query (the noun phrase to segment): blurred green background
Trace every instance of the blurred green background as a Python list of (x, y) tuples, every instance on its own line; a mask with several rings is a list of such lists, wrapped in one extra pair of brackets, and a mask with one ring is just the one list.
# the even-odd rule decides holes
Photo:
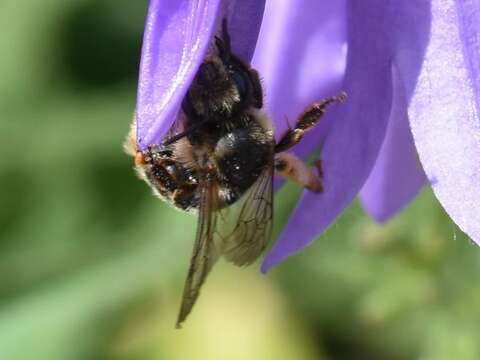
[[(375, 225), (362, 211), (355, 202), (329, 231), (305, 251), (281, 264), (265, 276), (259, 273), (259, 263), (241, 270), (220, 262), (211, 275), (198, 303), (182, 331), (173, 330), (193, 240), (195, 218), (180, 213), (153, 198), (147, 186), (135, 178), (130, 158), (123, 154), (121, 146), (134, 110), (138, 56), (147, 0), (46, 0), (40, 1), (2, 0), (0, 6), (0, 261), (0, 359), (96, 360), (219, 359), (480, 359), (480, 250), (449, 220), (429, 190), (425, 190), (409, 208), (385, 226)], [(276, 196), (276, 234), (286, 221), (300, 191), (290, 184)]]

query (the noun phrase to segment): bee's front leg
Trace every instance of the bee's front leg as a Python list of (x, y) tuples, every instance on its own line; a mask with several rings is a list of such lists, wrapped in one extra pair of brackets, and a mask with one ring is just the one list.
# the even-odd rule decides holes
[(287, 179), (292, 181), (305, 188), (318, 193), (323, 191), (322, 180), (322, 172), (320, 160), (316, 162), (316, 167), (318, 171), (318, 174), (315, 173), (313, 168), (307, 165), (304, 161), (292, 154), (288, 153), (280, 153), (275, 155), (275, 169), (277, 174), (286, 178)]

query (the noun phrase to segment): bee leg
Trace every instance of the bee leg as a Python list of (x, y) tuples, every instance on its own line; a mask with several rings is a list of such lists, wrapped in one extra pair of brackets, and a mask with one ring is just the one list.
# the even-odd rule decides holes
[(310, 167), (303, 161), (294, 155), (289, 153), (280, 153), (275, 155), (275, 169), (277, 174), (282, 176), (314, 192), (318, 193), (323, 191), (321, 176), (322, 174), (320, 162), (317, 162), (318, 175), (314, 173), (313, 169)]
[(278, 142), (275, 147), (275, 152), (277, 153), (285, 151), (291, 148), (300, 142), (306, 132), (312, 129), (319, 121), (326, 111), (326, 108), (333, 103), (342, 102), (346, 101), (346, 93), (342, 92), (340, 95), (328, 98), (313, 104), (301, 114), (294, 128), (288, 130)]

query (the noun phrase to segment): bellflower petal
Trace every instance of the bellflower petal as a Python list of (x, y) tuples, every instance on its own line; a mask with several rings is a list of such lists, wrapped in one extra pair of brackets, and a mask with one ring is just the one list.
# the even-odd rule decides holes
[(142, 150), (152, 143), (159, 142), (169, 129), (179, 108), (181, 100), (185, 94), (200, 64), (204, 57), (216, 26), (221, 0), (199, 0), (195, 1), (181, 0), (151, 0), (146, 20), (140, 68), (136, 115), (137, 121), (137, 144)]
[(427, 180), (418, 158), (408, 120), (407, 107), (403, 86), (398, 75), (398, 71), (394, 71), (393, 84), (394, 96), (390, 118), (384, 142), (374, 167), (360, 193), (361, 202), (366, 211), (378, 222), (384, 222), (394, 215), (409, 203), (418, 193)]
[[(347, 6), (348, 38), (348, 53), (344, 87), (349, 95), (348, 102), (332, 110), (333, 123), (321, 154), (324, 171), (324, 193), (320, 195), (305, 191), (282, 235), (265, 259), (262, 269), (264, 271), (307, 245), (320, 233), (325, 230), (352, 200), (364, 184), (374, 164), (383, 141), (391, 111), (393, 90), (392, 77), (394, 60), (402, 64), (404, 81), (409, 87), (419, 70), (422, 63), (423, 51), (405, 51), (409, 56), (404, 58), (404, 47), (411, 43), (415, 44), (423, 39), (417, 35), (427, 27), (430, 21), (428, 3), (424, 1), (399, 2), (374, 0), (350, 1)], [(415, 21), (409, 21), (413, 10), (415, 14)]]
[(480, 125), (479, 116), (480, 82), (480, 7), (476, 1), (458, 0), (432, 1), (432, 23), (431, 40), (426, 53), (424, 65), (409, 110), (412, 132), (419, 156), (435, 194), (447, 212), (458, 225), (465, 232), (475, 241), (480, 244)]
[(386, 137), (377, 161), (360, 195), (364, 208), (378, 221), (385, 221), (406, 205), (418, 192), (425, 181), (425, 176), (417, 156), (408, 122), (407, 107), (415, 88), (419, 72), (419, 59), (424, 55), (430, 32), (430, 9), (429, 2), (422, 0), (416, 0), (403, 7), (402, 14), (398, 19), (401, 23), (401, 27), (397, 32), (400, 36), (394, 34), (396, 46), (394, 57), (393, 82), (394, 90), (392, 108)]
[[(264, 1), (250, 0), (245, 1), (209, 0), (151, 0), (146, 21), (140, 68), (136, 115), (137, 121), (137, 143), (140, 149), (144, 149), (150, 144), (160, 142), (172, 124), (179, 109), (182, 100), (199, 66), (203, 60), (219, 23), (220, 14), (226, 14), (231, 24), (232, 45), (235, 52), (244, 57), (250, 57), (255, 47), (264, 6)], [(243, 36), (235, 36), (236, 32)]]

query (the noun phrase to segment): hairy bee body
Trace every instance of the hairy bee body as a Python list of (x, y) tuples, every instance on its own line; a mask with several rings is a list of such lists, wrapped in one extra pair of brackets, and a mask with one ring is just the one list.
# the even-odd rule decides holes
[(257, 72), (230, 53), (229, 45), (217, 39), (216, 46), (201, 65), (182, 103), (182, 111), (179, 115), (176, 126), (172, 127), (173, 132), (183, 134), (173, 140), (151, 146), (141, 153), (141, 158), (137, 165), (137, 170), (142, 178), (151, 184), (156, 194), (182, 211), (196, 211), (200, 204), (201, 180), (207, 177), (216, 185), (217, 196), (214, 210), (221, 209), (234, 203), (253, 185), (267, 166), (273, 166), (273, 160), (275, 143), (271, 123), (261, 110), (263, 103), (261, 87)]

